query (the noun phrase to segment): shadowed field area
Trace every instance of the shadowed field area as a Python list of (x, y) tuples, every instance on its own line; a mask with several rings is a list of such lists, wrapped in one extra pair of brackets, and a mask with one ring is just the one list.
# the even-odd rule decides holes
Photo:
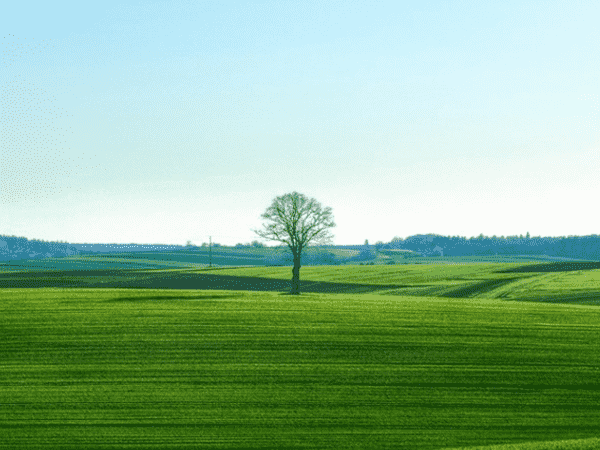
[(573, 261), (569, 262), (555, 262), (540, 264), (530, 264), (518, 267), (511, 268), (504, 270), (498, 271), (498, 273), (536, 272), (561, 272), (585, 270), (589, 270), (600, 269), (600, 262), (588, 261)]
[[(221, 275), (207, 271), (190, 273), (181, 271), (163, 271), (154, 274), (150, 271), (123, 270), (117, 271), (45, 271), (0, 273), (0, 288), (86, 287), (91, 288), (134, 288), (167, 289), (233, 290), (246, 291), (289, 291), (291, 281), (282, 279), (244, 276)], [(364, 293), (409, 287), (411, 285), (389, 284), (370, 284), (333, 282), (301, 280), (301, 291), (309, 293)]]

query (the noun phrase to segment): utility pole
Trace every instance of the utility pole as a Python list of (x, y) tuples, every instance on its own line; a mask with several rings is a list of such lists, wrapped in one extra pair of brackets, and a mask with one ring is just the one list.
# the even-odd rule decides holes
[(212, 238), (213, 237), (209, 236), (209, 267), (212, 267), (212, 253), (211, 249), (212, 245)]

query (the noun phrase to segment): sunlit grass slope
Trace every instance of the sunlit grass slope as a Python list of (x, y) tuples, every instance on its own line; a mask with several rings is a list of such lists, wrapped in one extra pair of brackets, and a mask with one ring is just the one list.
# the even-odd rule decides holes
[(554, 441), (534, 442), (518, 444), (511, 444), (484, 446), (474, 446), (464, 447), (446, 448), (442, 450), (597, 450), (600, 446), (600, 438), (592, 438), (588, 439), (562, 440)]
[[(356, 286), (365, 290), (374, 285), (378, 293), (393, 295), (432, 296), (452, 298), (491, 298), (523, 301), (600, 304), (600, 263), (588, 262), (565, 262), (544, 264), (500, 264), (489, 263), (446, 265), (359, 266), (327, 266), (305, 267), (301, 269), (301, 278), (305, 283), (305, 288), (311, 290), (311, 284), (329, 283), (335, 286)], [(254, 268), (225, 269), (218, 272), (220, 276), (239, 276), (273, 278), (283, 280), (289, 278), (290, 272), (288, 268)]]
[[(430, 449), (597, 438), (600, 419), (600, 308), (594, 306), (514, 302), (487, 299), (407, 297), (388, 295), (310, 294), (294, 297), (275, 292), (126, 289), (0, 289), (0, 448), (336, 448)], [(418, 272), (404, 273), (405, 282), (420, 280)]]

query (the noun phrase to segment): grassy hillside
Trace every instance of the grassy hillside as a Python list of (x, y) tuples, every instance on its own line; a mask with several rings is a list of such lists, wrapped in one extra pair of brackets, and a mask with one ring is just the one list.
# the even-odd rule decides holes
[[(600, 301), (600, 263), (572, 261), (545, 263), (478, 263), (411, 265), (391, 265), (306, 266), (301, 269), (301, 292), (326, 293), (372, 293), (450, 298), (484, 298), (523, 301), (554, 302), (596, 304)], [(0, 265), (0, 288), (31, 287), (95, 287), (118, 288), (203, 289), (227, 289), (283, 292), (289, 290), (290, 267), (219, 267), (209, 268), (204, 264), (193, 262), (188, 255), (168, 253), (136, 255), (141, 257), (110, 255), (83, 256), (40, 260), (18, 261), (10, 264)]]
[[(369, 294), (308, 294), (294, 298), (275, 292), (107, 289), (1, 289), (0, 294), (0, 445), (6, 448), (191, 448), (358, 448), (433, 449), (597, 438), (600, 421), (598, 371), (600, 364), (600, 308), (591, 306), (508, 302), (499, 300), (384, 296)], [(406, 280), (426, 277), (415, 270), (404, 275)]]
[(488, 450), (597, 449), (600, 393), (600, 262), (494, 262), (429, 264), (304, 266), (301, 270), (301, 296), (288, 296), (291, 267), (208, 267), (184, 252), (113, 254), (11, 262), (0, 267), (0, 448), (174, 448), (326, 448), (455, 449), (495, 445)]

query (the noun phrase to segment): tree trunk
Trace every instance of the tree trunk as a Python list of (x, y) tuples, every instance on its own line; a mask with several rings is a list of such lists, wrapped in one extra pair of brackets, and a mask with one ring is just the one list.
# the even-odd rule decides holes
[(292, 271), (291, 291), (290, 293), (295, 295), (299, 295), (300, 291), (300, 282), (299, 278), (300, 268), (301, 267), (300, 262), (300, 255), (294, 255), (294, 265)]

